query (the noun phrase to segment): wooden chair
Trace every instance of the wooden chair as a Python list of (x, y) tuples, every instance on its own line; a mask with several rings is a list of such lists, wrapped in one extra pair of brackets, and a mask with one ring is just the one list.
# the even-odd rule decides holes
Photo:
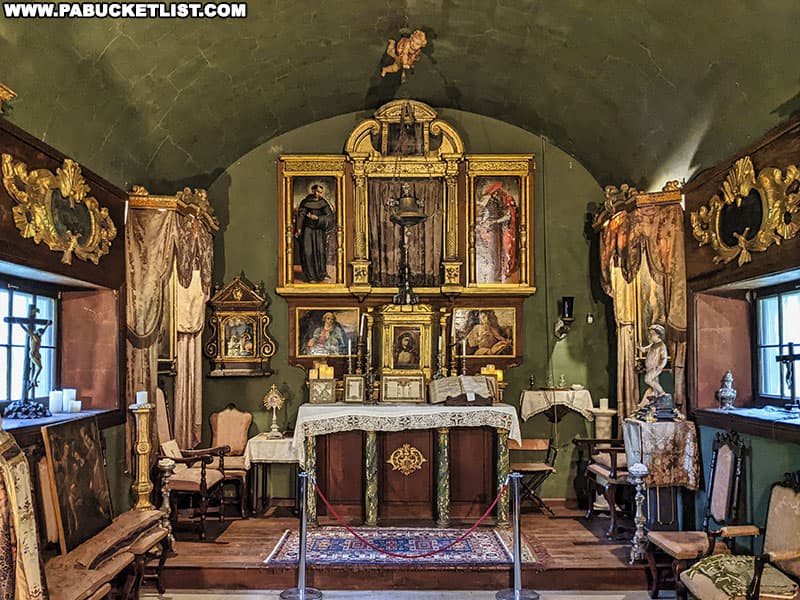
[(671, 576), (674, 580), (679, 597), (685, 597), (686, 591), (680, 583), (680, 574), (690, 563), (710, 555), (716, 551), (727, 551), (715, 543), (724, 527), (732, 525), (737, 517), (744, 445), (736, 432), (716, 434), (713, 445), (708, 489), (702, 531), (653, 531), (648, 534), (647, 556), (650, 584), (650, 597), (657, 598), (661, 585), (666, 577)]
[[(618, 439), (576, 438), (572, 441), (581, 449), (583, 454), (588, 460), (584, 475), (591, 490), (603, 496), (608, 503), (610, 516), (610, 524), (606, 536), (610, 538), (615, 536), (618, 530), (617, 517), (617, 493), (620, 486), (628, 486), (627, 458), (625, 452), (624, 440)], [(586, 519), (591, 519), (595, 511), (594, 504), (594, 498), (591, 497), (586, 515)]]
[(521, 504), (530, 499), (535, 507), (554, 516), (553, 512), (540, 496), (540, 491), (543, 484), (550, 475), (555, 472), (555, 462), (557, 455), (557, 448), (548, 439), (526, 438), (519, 444), (513, 440), (509, 440), (509, 449), (516, 451), (537, 451), (546, 453), (544, 462), (512, 462), (509, 469), (513, 472), (518, 472), (522, 474), (521, 485)]
[[(248, 434), (253, 418), (252, 413), (240, 411), (232, 402), (223, 410), (209, 416), (212, 433), (212, 446), (216, 447), (229, 446), (231, 451), (225, 456), (224, 482), (232, 481), (236, 484), (238, 492), (238, 500), (241, 517), (247, 519), (247, 506), (249, 471), (245, 464), (244, 454), (248, 439)], [(217, 466), (218, 462), (216, 458), (211, 464), (212, 469)]]
[(210, 499), (216, 499), (220, 501), (219, 520), (223, 521), (222, 490), (225, 474), (225, 456), (231, 449), (227, 446), (222, 446), (203, 449), (181, 450), (174, 439), (164, 440), (164, 436), (169, 434), (166, 404), (162, 390), (157, 388), (156, 399), (156, 420), (162, 457), (169, 457), (176, 462), (174, 473), (169, 480), (171, 511), (173, 522), (178, 523), (179, 513), (177, 503), (179, 496), (199, 496), (200, 500), (197, 512), (200, 518), (200, 540), (204, 542), (206, 535), (206, 518)]
[[(765, 534), (762, 553), (754, 556), (743, 556), (727, 554), (717, 554), (703, 558), (680, 574), (680, 580), (692, 595), (700, 600), (737, 599), (754, 600), (761, 598), (793, 600), (797, 598), (800, 573), (800, 471), (785, 474), (785, 480), (772, 486), (767, 514)], [(760, 530), (754, 526), (722, 527), (719, 537), (728, 537), (760, 534)]]

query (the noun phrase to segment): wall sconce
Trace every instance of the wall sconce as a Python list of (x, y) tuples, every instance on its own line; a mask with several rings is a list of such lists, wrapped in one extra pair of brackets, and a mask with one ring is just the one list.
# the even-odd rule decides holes
[(574, 297), (568, 296), (564, 296), (561, 300), (561, 311), (560, 318), (555, 322), (554, 333), (555, 337), (560, 340), (565, 338), (570, 329), (571, 324), (574, 320)]

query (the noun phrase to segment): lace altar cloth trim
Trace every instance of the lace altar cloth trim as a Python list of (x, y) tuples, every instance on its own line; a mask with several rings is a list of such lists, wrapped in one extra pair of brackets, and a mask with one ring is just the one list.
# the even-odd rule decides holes
[(305, 439), (309, 437), (354, 430), (375, 431), (399, 431), (413, 429), (431, 429), (461, 427), (492, 427), (509, 431), (509, 438), (521, 443), (521, 436), (519, 422), (514, 406), (502, 404), (482, 407), (445, 407), (409, 405), (355, 406), (333, 405), (316, 405), (304, 404), (299, 408), (293, 441), (302, 466), (305, 464)]

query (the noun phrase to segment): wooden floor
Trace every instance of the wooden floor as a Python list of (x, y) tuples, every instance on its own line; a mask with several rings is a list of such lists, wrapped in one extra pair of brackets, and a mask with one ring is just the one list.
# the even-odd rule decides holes
[[(278, 508), (263, 516), (228, 521), (222, 526), (213, 518), (208, 525), (210, 542), (197, 542), (197, 529), (178, 527), (177, 556), (169, 558), (165, 572), (167, 589), (286, 589), (297, 584), (297, 568), (269, 567), (262, 564), (286, 529), (298, 529), (298, 522), (287, 509)], [(602, 533), (609, 520), (597, 516), (588, 524), (580, 512), (552, 504), (556, 517), (549, 517), (540, 513), (524, 513), (522, 520), (522, 531), (538, 552), (544, 555), (544, 565), (523, 565), (523, 583), (526, 588), (556, 590), (646, 590), (644, 565), (629, 566), (627, 561), (629, 552), (626, 543), (608, 541)], [(474, 568), (452, 567), (435, 568), (373, 567), (360, 565), (354, 568), (309, 566), (306, 585), (327, 589), (351, 590), (364, 589), (407, 590), (481, 590), (506, 588), (512, 585), (512, 567), (492, 567)], [(334, 525), (333, 521), (321, 520), (321, 525)], [(414, 523), (418, 526), (432, 526), (432, 523)]]

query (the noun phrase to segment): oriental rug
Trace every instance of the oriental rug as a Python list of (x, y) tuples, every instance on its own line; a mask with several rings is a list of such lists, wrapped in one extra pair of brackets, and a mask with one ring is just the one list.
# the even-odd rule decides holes
[[(491, 529), (477, 529), (464, 539), (445, 551), (429, 556), (414, 558), (403, 558), (387, 555), (372, 549), (342, 527), (323, 527), (308, 530), (307, 543), (307, 562), (311, 565), (337, 566), (364, 565), (407, 567), (476, 566), (507, 566), (513, 562), (513, 551), (511, 531), (498, 531)], [(414, 528), (357, 528), (357, 532), (372, 544), (388, 552), (407, 555), (420, 555), (444, 548), (466, 532), (461, 529)], [(299, 534), (296, 530), (287, 530), (264, 562), (270, 566), (293, 565), (298, 562)], [(533, 549), (524, 537), (521, 550), (523, 563), (533, 564), (542, 562), (540, 552)]]

